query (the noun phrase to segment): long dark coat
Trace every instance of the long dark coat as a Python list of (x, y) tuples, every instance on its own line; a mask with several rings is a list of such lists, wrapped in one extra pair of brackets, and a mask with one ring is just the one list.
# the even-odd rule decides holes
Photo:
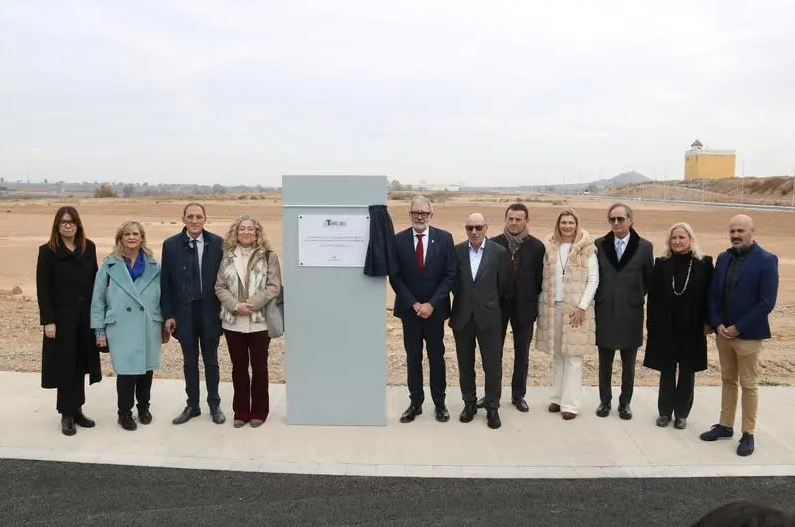
[(631, 228), (628, 243), (620, 262), (617, 258), (614, 234), (611, 232), (595, 241), (600, 273), (600, 280), (595, 299), (596, 327), (596, 346), (612, 349), (637, 349), (643, 344), (644, 306), (644, 298), (647, 292), (652, 273), (654, 263), (653, 244), (640, 236)]
[(77, 368), (89, 376), (89, 383), (94, 384), (102, 379), (99, 354), (94, 333), (90, 328), (90, 306), (96, 273), (98, 269), (95, 244), (87, 239), (85, 254), (80, 255), (78, 250), (73, 253), (61, 244), (54, 253), (47, 244), (40, 246), (36, 271), (37, 293), (41, 325), (56, 324), (56, 339), (49, 339), (43, 333), (41, 384), (43, 388), (57, 388), (70, 382)]
[[(711, 256), (705, 256), (700, 260), (693, 257), (691, 275), (686, 291), (680, 296), (674, 296), (671, 281), (673, 264), (669, 258), (656, 258), (647, 301), (647, 339), (644, 362), (644, 366), (658, 371), (669, 368), (677, 362), (682, 370), (694, 372), (707, 370), (707, 343), (704, 330), (708, 320), (708, 294), (713, 274), (713, 262)], [(678, 316), (686, 318), (687, 329), (682, 329), (681, 322), (677, 324), (674, 313), (678, 311)], [(678, 291), (683, 287), (684, 280), (678, 277), (677, 284)]]

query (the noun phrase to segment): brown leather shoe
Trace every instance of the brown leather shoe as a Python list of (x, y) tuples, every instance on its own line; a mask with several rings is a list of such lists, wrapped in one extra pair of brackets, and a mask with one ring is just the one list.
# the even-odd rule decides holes
[(577, 414), (569, 412), (563, 412), (562, 415), (563, 419), (566, 420), (571, 420), (577, 417)]
[(561, 408), (559, 404), (555, 403), (551, 403), (548, 408), (548, 411), (552, 413), (556, 413), (561, 411)]

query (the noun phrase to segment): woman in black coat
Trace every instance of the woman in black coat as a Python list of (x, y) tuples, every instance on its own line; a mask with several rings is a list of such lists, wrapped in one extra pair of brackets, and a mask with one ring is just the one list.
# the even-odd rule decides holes
[(94, 333), (90, 328), (90, 306), (95, 276), (98, 270), (95, 244), (87, 239), (77, 209), (67, 206), (59, 209), (55, 216), (49, 241), (39, 248), (36, 276), (40, 321), (43, 327), (42, 378), (42, 388), (57, 389), (57, 410), (62, 416), (61, 423), (62, 433), (70, 436), (76, 433), (75, 425), (92, 428), (96, 423), (83, 414), (82, 406), (85, 402), (85, 375), (89, 374), (89, 384), (101, 381), (100, 361)]
[(693, 404), (695, 373), (707, 369), (707, 347), (706, 336), (713, 331), (708, 324), (708, 292), (713, 272), (713, 259), (699, 252), (693, 229), (687, 223), (677, 223), (671, 227), (668, 238), (664, 245), (664, 256), (656, 259), (647, 300), (647, 339), (644, 366), (660, 372), (657, 426), (666, 427), (675, 415), (674, 428), (686, 429), (686, 421)]

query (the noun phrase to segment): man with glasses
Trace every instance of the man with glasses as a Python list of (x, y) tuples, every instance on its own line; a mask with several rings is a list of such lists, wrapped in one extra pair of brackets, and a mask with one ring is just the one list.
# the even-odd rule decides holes
[(499, 302), (507, 287), (509, 260), (508, 251), (496, 242), (486, 241), (487, 224), (483, 214), (474, 213), (467, 218), (465, 227), (468, 240), (455, 246), (458, 267), (453, 292), (454, 297), (449, 324), (453, 331), (458, 359), (460, 388), (465, 406), (460, 416), (460, 422), (471, 422), (477, 412), (475, 368), (475, 351), (476, 341), (480, 351), (485, 380), (485, 403), (488, 427), (498, 429), (501, 425), (498, 410), (501, 396), (502, 372), (501, 353), (502, 345), (502, 317)]
[(618, 410), (620, 418), (628, 420), (632, 418), (630, 404), (633, 392), (637, 350), (643, 342), (644, 298), (648, 291), (654, 263), (653, 244), (638, 235), (633, 226), (633, 210), (623, 203), (616, 203), (609, 208), (608, 215), (611, 232), (596, 240), (600, 279), (595, 299), (596, 329), (596, 342), (599, 354), (599, 384), (600, 404), (596, 412), (598, 417), (607, 417), (611, 411), (612, 389), (612, 368), (616, 349), (620, 350), (622, 367), (622, 379)]
[(398, 270), (390, 275), (389, 281), (396, 295), (393, 311), (393, 315), (401, 319), (407, 362), (407, 381), (411, 403), (399, 420), (404, 423), (412, 422), (421, 413), (424, 396), (422, 359), (424, 342), (427, 350), (430, 378), (430, 389), (435, 408), (435, 417), (438, 422), (449, 421), (449, 413), (445, 405), (446, 373), (444, 357), (444, 323), (450, 315), (450, 292), (453, 286), (457, 267), (453, 238), (449, 232), (429, 226), (433, 215), (432, 202), (423, 196), (415, 196), (411, 201), (409, 211), (411, 227), (395, 235), (398, 263)]

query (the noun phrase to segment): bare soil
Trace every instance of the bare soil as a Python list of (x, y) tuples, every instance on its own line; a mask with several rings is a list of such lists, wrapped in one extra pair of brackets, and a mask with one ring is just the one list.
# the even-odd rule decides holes
[[(35, 372), (40, 371), (42, 332), (38, 319), (35, 285), (36, 248), (47, 240), (55, 209), (66, 202), (46, 201), (3, 202), (0, 211), (0, 249), (4, 257), (0, 272), (0, 307), (4, 314), (0, 319), (0, 370)], [(791, 235), (795, 227), (795, 214), (753, 211), (759, 243), (779, 256), (781, 279), (777, 305), (772, 315), (773, 338), (766, 342), (761, 368), (763, 385), (791, 385), (795, 380), (795, 358), (792, 351), (795, 340), (795, 249)], [(97, 245), (100, 259), (109, 253), (116, 227), (123, 221), (134, 218), (144, 224), (150, 245), (158, 255), (162, 240), (181, 229), (181, 201), (146, 199), (87, 199), (69, 202), (78, 207), (89, 235)], [(727, 221), (737, 210), (667, 204), (634, 203), (637, 231), (653, 242), (658, 254), (668, 227), (676, 221), (687, 221), (695, 228), (701, 248), (708, 254), (716, 255), (727, 247)], [(464, 195), (446, 198), (435, 206), (434, 225), (451, 231), (457, 242), (465, 239), (463, 225), (467, 215), (473, 211), (483, 212), (490, 223), (489, 236), (501, 233), (504, 209), (516, 196)], [(281, 206), (279, 194), (268, 194), (252, 199), (220, 199), (206, 202), (209, 219), (207, 229), (223, 235), (234, 216), (246, 212), (256, 214), (262, 219), (269, 237), (278, 251), (282, 244)], [(531, 210), (531, 233), (540, 238), (550, 232), (556, 216), (564, 205), (576, 208), (581, 214), (584, 228), (597, 235), (607, 232), (606, 215), (607, 202), (587, 199), (573, 200), (547, 196), (524, 196)], [(388, 293), (386, 317), (388, 328), (388, 385), (405, 385), (406, 367), (400, 323), (388, 310), (395, 297), (385, 282)], [(178, 343), (173, 340), (163, 347), (163, 368), (155, 374), (162, 378), (182, 378), (182, 358)], [(532, 350), (529, 385), (547, 387), (550, 383), (550, 357)], [(283, 339), (272, 341), (269, 363), (272, 383), (284, 383)], [(709, 370), (696, 376), (698, 385), (716, 385), (721, 382), (716, 348), (711, 340), (709, 352)], [(447, 378), (451, 386), (458, 385), (458, 373), (452, 336), (448, 327), (446, 337)], [(389, 208), (397, 230), (408, 227), (407, 201), (392, 201)], [(657, 386), (658, 374), (642, 366), (643, 349), (638, 354), (636, 383), (640, 386)], [(594, 355), (585, 359), (584, 384), (597, 386), (597, 363)], [(222, 380), (231, 381), (231, 366), (223, 338), (219, 352)], [(510, 331), (504, 356), (504, 384), (510, 384), (513, 356)], [(109, 376), (112, 372), (107, 356), (103, 356), (103, 371)], [(616, 373), (621, 368), (617, 358)]]

